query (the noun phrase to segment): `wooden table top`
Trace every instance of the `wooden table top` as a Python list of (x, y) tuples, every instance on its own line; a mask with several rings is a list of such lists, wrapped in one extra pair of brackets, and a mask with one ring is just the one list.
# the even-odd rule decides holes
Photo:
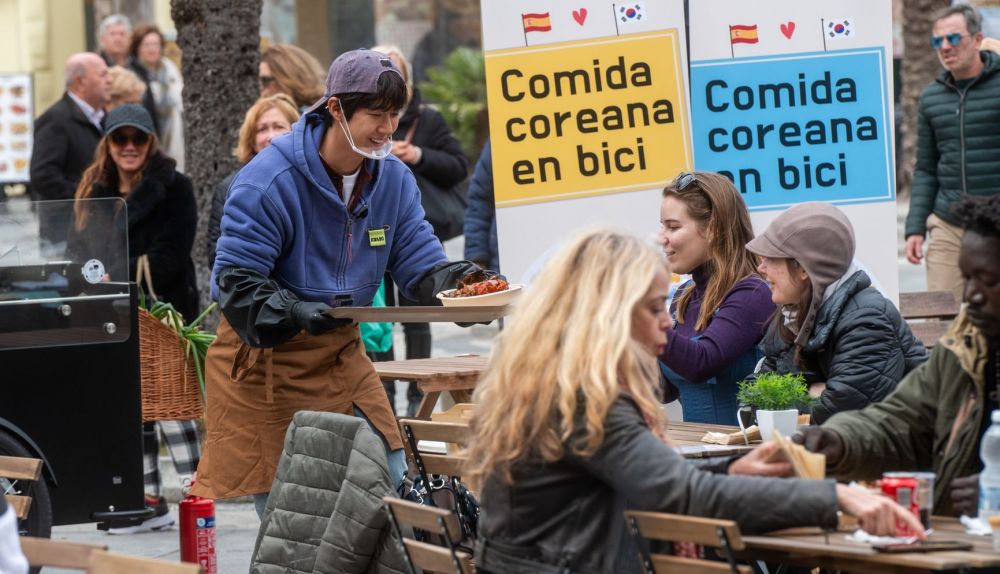
[(750, 446), (738, 444), (734, 445), (719, 445), (702, 442), (701, 438), (708, 432), (716, 432), (728, 434), (734, 432), (738, 432), (739, 428), (735, 426), (719, 425), (703, 423), (675, 422), (668, 421), (667, 433), (677, 451), (687, 458), (698, 458), (714, 456), (727, 456), (745, 453), (757, 446), (759, 442), (750, 444)]
[(749, 557), (770, 559), (810, 566), (821, 565), (826, 568), (847, 569), (853, 572), (932, 572), (973, 568), (1000, 568), (1000, 552), (994, 550), (991, 537), (968, 535), (957, 519), (946, 517), (932, 517), (932, 527), (934, 531), (928, 539), (966, 542), (973, 545), (973, 551), (921, 552), (890, 554), (877, 552), (866, 544), (850, 541), (845, 538), (848, 532), (831, 532), (827, 538), (819, 528), (802, 528), (785, 530), (761, 536), (742, 536), (747, 549), (740, 554)]
[(434, 379), (459, 378), (476, 378), (485, 370), (489, 360), (489, 356), (468, 355), (464, 356), (373, 362), (378, 377), (384, 379), (395, 379), (419, 381), (424, 381)]

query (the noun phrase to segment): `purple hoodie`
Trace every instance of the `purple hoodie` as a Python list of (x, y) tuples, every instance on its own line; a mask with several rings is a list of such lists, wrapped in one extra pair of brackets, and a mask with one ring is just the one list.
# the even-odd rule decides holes
[[(701, 382), (712, 378), (727, 366), (760, 342), (775, 310), (768, 284), (756, 275), (737, 281), (724, 298), (707, 328), (702, 333), (695, 330), (709, 276), (704, 265), (692, 271), (694, 293), (686, 309), (684, 324), (675, 323), (674, 328), (668, 332), (666, 349), (659, 358), (665, 365), (690, 382)], [(693, 285), (689, 282), (677, 290), (670, 306), (671, 314), (676, 318), (676, 304), (683, 292)]]

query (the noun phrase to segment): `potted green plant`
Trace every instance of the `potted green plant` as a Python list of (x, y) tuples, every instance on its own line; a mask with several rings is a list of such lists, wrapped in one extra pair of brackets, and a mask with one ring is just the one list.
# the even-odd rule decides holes
[(809, 394), (804, 377), (800, 374), (780, 374), (771, 372), (759, 374), (754, 380), (740, 382), (737, 397), (739, 401), (755, 410), (757, 423), (764, 441), (772, 440), (773, 431), (777, 430), (785, 436), (790, 436), (795, 432), (797, 425), (798, 407), (811, 405), (813, 401)]

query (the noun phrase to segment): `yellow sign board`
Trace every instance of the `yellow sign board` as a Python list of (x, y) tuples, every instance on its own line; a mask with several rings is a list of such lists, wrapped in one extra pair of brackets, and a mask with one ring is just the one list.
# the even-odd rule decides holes
[(681, 171), (691, 169), (692, 163), (686, 97), (676, 28), (651, 33), (585, 40), (487, 52), (486, 66), (496, 206), (509, 206), (662, 187)]

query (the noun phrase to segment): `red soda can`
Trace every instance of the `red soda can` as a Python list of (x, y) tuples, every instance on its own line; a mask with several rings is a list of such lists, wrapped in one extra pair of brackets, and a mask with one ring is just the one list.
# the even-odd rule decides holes
[[(920, 513), (918, 501), (918, 490), (919, 484), (917, 478), (909, 477), (884, 476), (881, 482), (882, 493), (895, 501), (902, 507), (910, 511), (919, 521)], [(904, 520), (896, 519), (897, 536), (912, 536), (916, 534)]]

